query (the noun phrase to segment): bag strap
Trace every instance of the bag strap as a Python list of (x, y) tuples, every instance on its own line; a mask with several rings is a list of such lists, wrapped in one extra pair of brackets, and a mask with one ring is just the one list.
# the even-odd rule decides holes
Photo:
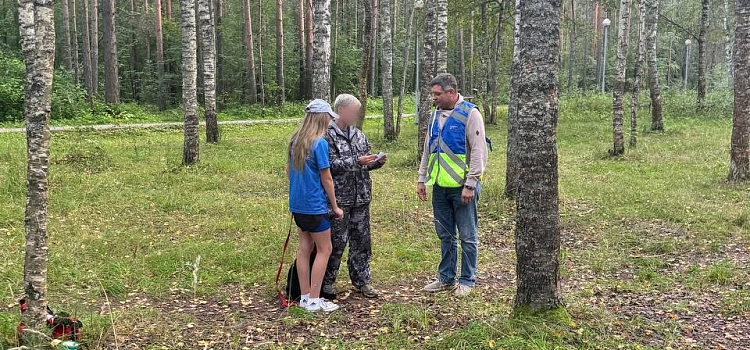
[(290, 212), (289, 226), (288, 233), (284, 244), (279, 266), (276, 277), (275, 281), (276, 285), (276, 291), (282, 292), (279, 286), (280, 278), (284, 263), (286, 253), (290, 239), (292, 231), (293, 216)]

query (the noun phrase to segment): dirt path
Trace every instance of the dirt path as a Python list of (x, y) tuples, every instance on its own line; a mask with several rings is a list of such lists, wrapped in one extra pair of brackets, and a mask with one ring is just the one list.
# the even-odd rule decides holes
[[(106, 130), (133, 129), (160, 128), (175, 128), (182, 127), (183, 122), (161, 122), (157, 123), (114, 124), (89, 125), (75, 126), (51, 126), (49, 131), (54, 132), (72, 131), (91, 130), (95, 131)], [(220, 125), (245, 125), (268, 124), (281, 124), (298, 122), (301, 118), (288, 118), (284, 119), (243, 120), (221, 121), (217, 123)], [(0, 128), (0, 133), (21, 133), (25, 132), (25, 128)], [(365, 118), (370, 119), (375, 119), (383, 116), (378, 115), (372, 115)], [(410, 117), (414, 114), (404, 114), (403, 117)], [(205, 122), (201, 120), (200, 125), (204, 126)]]

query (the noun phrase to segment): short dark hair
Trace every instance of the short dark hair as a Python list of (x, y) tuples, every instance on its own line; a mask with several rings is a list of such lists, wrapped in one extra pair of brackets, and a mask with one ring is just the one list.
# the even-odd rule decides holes
[(458, 90), (458, 86), (456, 78), (452, 74), (448, 73), (441, 73), (436, 76), (430, 81), (430, 87), (438, 85), (444, 90), (442, 91), (447, 91), (452, 89), (456, 91)]

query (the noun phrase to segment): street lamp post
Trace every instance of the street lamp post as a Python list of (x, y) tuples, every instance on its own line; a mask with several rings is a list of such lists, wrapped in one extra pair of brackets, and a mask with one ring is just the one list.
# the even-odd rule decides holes
[(611, 19), (607, 18), (603, 20), (604, 31), (603, 56), (603, 60), (601, 76), (601, 92), (603, 93), (605, 92), (606, 78), (607, 54), (608, 48), (608, 35), (609, 33), (608, 28), (611, 23)]
[(684, 78), (683, 89), (687, 89), (688, 85), (689, 65), (690, 57), (690, 53), (692, 41), (690, 39), (686, 39), (685, 42), (685, 61), (684, 74)]

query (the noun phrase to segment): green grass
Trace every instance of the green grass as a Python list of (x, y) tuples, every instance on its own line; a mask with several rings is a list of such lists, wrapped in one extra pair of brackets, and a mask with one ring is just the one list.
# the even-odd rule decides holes
[[(511, 317), (513, 285), (503, 285), (495, 292), (460, 301), (447, 297), (412, 304), (388, 302), (374, 318), (380, 332), (366, 339), (349, 339), (340, 334), (318, 339), (314, 347), (337, 344), (338, 348), (540, 349), (663, 348), (641, 338), (644, 330), (679, 339), (675, 326), (620, 315), (588, 301), (601, 290), (641, 293), (668, 290), (679, 284), (691, 292), (707, 286), (727, 291), (748, 278), (747, 267), (726, 257), (682, 270), (672, 267), (669, 258), (698, 259), (717, 253), (726, 243), (749, 245), (750, 185), (726, 185), (731, 118), (721, 106), (700, 115), (689, 114), (680, 97), (665, 97), (665, 133), (649, 133), (647, 109), (640, 112), (639, 146), (617, 160), (605, 156), (611, 145), (611, 99), (605, 96), (563, 99), (558, 127), (561, 222), (579, 244), (566, 244), (562, 269), (565, 280), (590, 276), (564, 295), (572, 323), (544, 316)], [(179, 342), (190, 345), (190, 339), (171, 339), (193, 318), (177, 319), (162, 310), (147, 308), (137, 312), (118, 308), (136, 291), (158, 301), (175, 293), (206, 298), (231, 298), (226, 286), (260, 290), (270, 300), (278, 256), (289, 225), (286, 203), (286, 182), (283, 175), (285, 143), (295, 124), (222, 128), (222, 142), (216, 145), (201, 143), (201, 164), (189, 167), (181, 166), (182, 133), (179, 129), (55, 133), (51, 140), (49, 300), (53, 307), (76, 313), (85, 321), (87, 339), (112, 339), (109, 314), (100, 312), (105, 294), (114, 301), (116, 325), (154, 323), (161, 329), (153, 339), (153, 348), (180, 348)], [(370, 120), (365, 129), (376, 151), (389, 153), (389, 165), (374, 173), (373, 230), (374, 247), (373, 276), (378, 287), (418, 284), (432, 277), (438, 258), (438, 246), (429, 217), (430, 205), (417, 202), (414, 195), (416, 145), (414, 124), (407, 119), (399, 141), (384, 142), (380, 121)], [(23, 134), (0, 134), (0, 245), (0, 349), (13, 341), (17, 314), (13, 305), (23, 289), (21, 284), (24, 243), (23, 216), (25, 200), (25, 142)], [(481, 234), (480, 275), (491, 273), (513, 279), (512, 204), (501, 197), (505, 171), (505, 120), (503, 112), (499, 125), (487, 127), (496, 149), (491, 155), (481, 203)], [(282, 323), (292, 328), (311, 323), (332, 326), (346, 321), (346, 312), (321, 320), (293, 310)], [(748, 293), (734, 292), (721, 301), (726, 314), (748, 315)], [(448, 329), (435, 305), (450, 305), (454, 317), (466, 321)], [(193, 290), (193, 263), (201, 255), (198, 290)], [(342, 266), (340, 282), (342, 289), (348, 281), (346, 268)], [(496, 250), (483, 242), (501, 242)]]

